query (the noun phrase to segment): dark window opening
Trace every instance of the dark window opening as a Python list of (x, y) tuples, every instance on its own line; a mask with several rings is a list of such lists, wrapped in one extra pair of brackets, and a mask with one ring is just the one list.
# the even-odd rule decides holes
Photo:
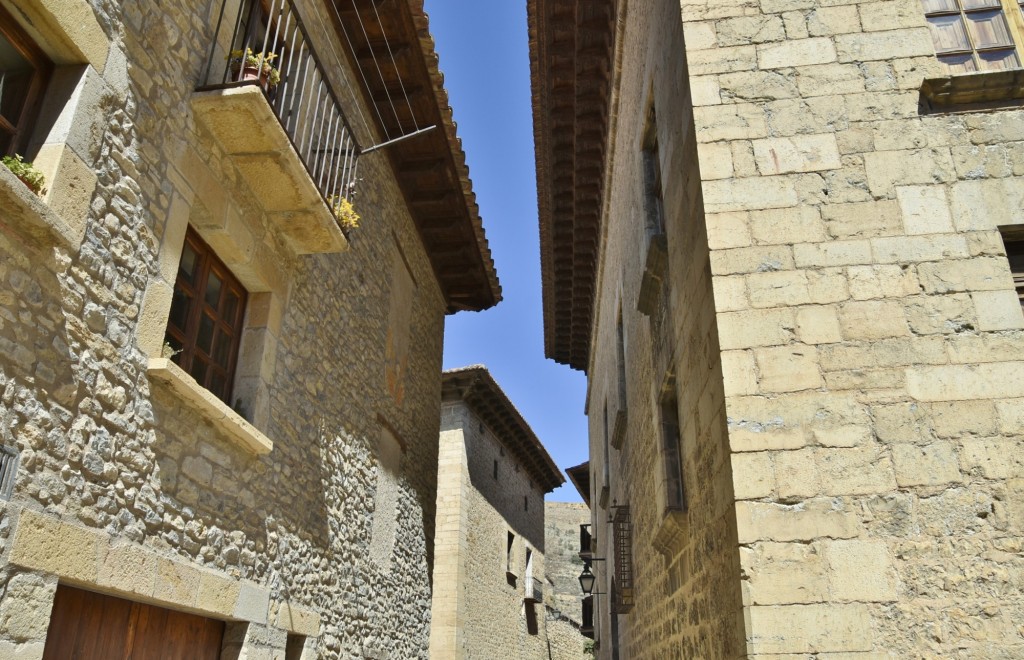
[(506, 563), (506, 569), (507, 573), (512, 573), (513, 569), (512, 560), (514, 540), (514, 534), (508, 531), (507, 536)]
[(243, 323), (247, 294), (239, 282), (191, 227), (187, 231), (175, 285), (165, 340), (174, 352), (172, 359), (201, 385), (229, 405)]
[(292, 633), (287, 636), (285, 655), (285, 660), (301, 660), (303, 650), (304, 650), (306, 638), (305, 636)]
[(42, 51), (21, 29), (10, 14), (0, 6), (0, 156), (24, 153), (45, 87), (53, 68), (52, 64)]
[(1015, 240), (1004, 237), (1007, 257), (1014, 283), (1020, 302), (1024, 307), (1024, 235)]
[(493, 464), (493, 477), (494, 479), (498, 479), (498, 461), (494, 459)]
[(660, 418), (662, 442), (663, 474), (663, 486), (666, 498), (666, 510), (685, 510), (685, 497), (682, 473), (678, 408), (674, 378), (671, 378), (660, 401)]
[(646, 225), (649, 235), (664, 234), (664, 217), (660, 158), (657, 134), (657, 126), (655, 110), (652, 106), (649, 112), (642, 153), (645, 208), (646, 214)]

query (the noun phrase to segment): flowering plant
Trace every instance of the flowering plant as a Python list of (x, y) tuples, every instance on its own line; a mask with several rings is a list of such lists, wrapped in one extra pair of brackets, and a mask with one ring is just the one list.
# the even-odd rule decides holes
[(233, 69), (250, 68), (260, 69), (262, 76), (266, 76), (266, 83), (272, 89), (279, 84), (281, 79), (279, 70), (273, 66), (273, 60), (277, 57), (276, 53), (270, 52), (266, 53), (260, 52), (254, 52), (250, 47), (243, 50), (232, 50), (228, 58)]
[(333, 214), (341, 226), (350, 229), (359, 227), (360, 218), (353, 206), (346, 198), (333, 195), (327, 198)]
[(13, 156), (4, 156), (0, 161), (5, 166), (29, 188), (36, 194), (42, 194), (45, 181), (44, 175), (30, 163), (24, 162), (21, 155), (17, 154)]

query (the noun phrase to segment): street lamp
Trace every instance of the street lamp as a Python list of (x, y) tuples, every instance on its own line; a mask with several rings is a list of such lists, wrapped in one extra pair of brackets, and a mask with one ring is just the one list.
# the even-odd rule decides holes
[(596, 576), (590, 571), (590, 562), (585, 562), (583, 571), (578, 578), (583, 594), (588, 595), (592, 595), (596, 580)]

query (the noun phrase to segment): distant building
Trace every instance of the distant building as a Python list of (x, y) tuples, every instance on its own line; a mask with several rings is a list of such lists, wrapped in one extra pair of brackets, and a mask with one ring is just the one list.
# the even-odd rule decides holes
[[(585, 609), (590, 606), (589, 602), (584, 605), (585, 599), (578, 581), (584, 565), (580, 555), (581, 526), (585, 526), (585, 533), (589, 533), (591, 521), (589, 507), (582, 503), (550, 502), (545, 503), (545, 549), (546, 571), (549, 593), (546, 604), (551, 622), (557, 621), (575, 646), (585, 643), (579, 636), (588, 637), (588, 628), (592, 627), (591, 618), (585, 617)], [(554, 623), (549, 623), (549, 637), (554, 627)]]
[[(165, 651), (163, 658), (421, 658), (427, 655), (444, 319), (447, 313), (491, 307), (501, 296), (421, 2), (345, 3), (328, 0), (166, 0), (158, 3), (93, 0), (0, 0), (0, 155), (20, 154), (46, 176), (45, 191), (36, 195), (4, 166), (0, 171), (0, 658), (104, 660)], [(434, 130), (375, 152), (370, 147), (433, 124)], [(363, 77), (391, 46), (384, 75)], [(362, 220), (353, 228), (341, 201), (352, 201)]]
[(1020, 1), (975, 3), (904, 0), (682, 0), (528, 0), (547, 356), (587, 373), (597, 643), (599, 658), (1021, 657), (1024, 596), (1019, 587), (1024, 516), (1024, 254), (1024, 18)]
[(565, 480), (533, 431), (482, 365), (443, 372), (430, 648), (432, 658), (581, 658), (583, 639), (577, 631), (547, 614), (552, 595), (546, 582), (544, 495), (562, 484)]

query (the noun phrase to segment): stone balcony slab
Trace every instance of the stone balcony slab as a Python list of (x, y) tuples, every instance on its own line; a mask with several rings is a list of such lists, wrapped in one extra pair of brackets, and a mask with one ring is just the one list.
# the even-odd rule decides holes
[(210, 132), (229, 155), (248, 185), (255, 199), (294, 250), (299, 254), (340, 252), (347, 249), (348, 243), (333, 214), (325, 203), (299, 155), (259, 86), (249, 85), (194, 92), (190, 100), (197, 120)]

